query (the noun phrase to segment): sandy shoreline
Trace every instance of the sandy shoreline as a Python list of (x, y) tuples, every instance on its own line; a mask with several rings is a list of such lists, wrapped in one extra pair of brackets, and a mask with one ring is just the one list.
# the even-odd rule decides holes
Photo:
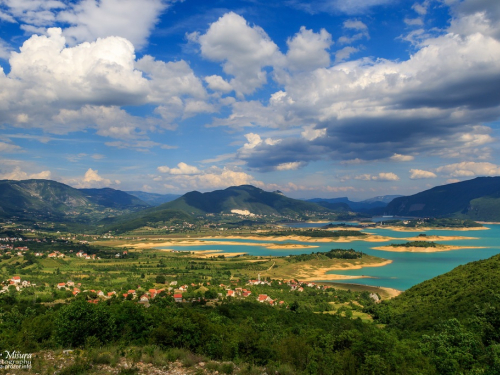
[[(330, 237), (321, 237), (321, 238), (302, 236), (233, 236), (223, 237), (228, 239), (247, 240), (277, 241), (279, 242), (292, 241), (304, 242), (339, 243), (347, 243), (356, 241), (375, 242), (383, 242), (388, 241), (396, 239), (395, 238), (384, 236), (377, 235), (373, 234), (368, 234), (365, 236), (351, 236), (334, 238)], [(204, 237), (200, 240), (207, 239), (219, 239), (222, 237)], [(251, 245), (260, 245), (255, 243), (251, 243)], [(244, 244), (239, 242), (236, 244)], [(214, 241), (210, 241), (211, 243)], [(229, 242), (225, 242), (226, 244)]]
[(404, 227), (384, 226), (379, 226), (375, 229), (384, 229), (396, 231), (401, 232), (418, 232), (438, 230), (459, 231), (465, 231), (484, 230), (488, 230), (491, 228), (483, 227), (460, 228), (446, 227), (435, 227), (437, 228), (429, 227), (408, 228)]
[(149, 249), (174, 246), (196, 246), (219, 245), (253, 246), (259, 246), (271, 249), (305, 249), (316, 248), (319, 246), (300, 244), (287, 244), (265, 243), (252, 243), (225, 241), (205, 241), (202, 239), (192, 239), (188, 240), (173, 240), (162, 242), (153, 242), (129, 243), (118, 246), (121, 247), (132, 247), (136, 249)]
[(468, 240), (473, 240), (480, 239), (477, 237), (453, 236), (443, 236), (427, 235), (429, 236), (424, 236), (420, 237), (420, 236), (405, 238), (405, 240), (412, 241), (441, 241)]
[(248, 254), (243, 252), (235, 253), (229, 253), (225, 252), (222, 250), (202, 250), (198, 251), (192, 251), (191, 253), (196, 256), (200, 258), (210, 258), (215, 256), (216, 257), (222, 255), (226, 257), (233, 257), (246, 255)]
[(459, 246), (441, 245), (437, 247), (416, 247), (394, 246), (386, 246), (374, 247), (371, 249), (378, 250), (394, 252), (406, 252), (425, 253), (444, 252), (453, 250), (470, 249), (480, 249), (485, 247), (460, 246)]
[(325, 267), (313, 268), (313, 266), (309, 266), (303, 269), (297, 274), (296, 278), (301, 281), (324, 281), (343, 280), (365, 278), (371, 278), (368, 276), (353, 276), (349, 275), (329, 274), (326, 273), (330, 271), (348, 270), (361, 269), (367, 267), (380, 267), (385, 266), (392, 263), (392, 260), (384, 260), (386, 261), (375, 263), (355, 264), (349, 264), (343, 263), (348, 266), (344, 267), (339, 266), (334, 267)]

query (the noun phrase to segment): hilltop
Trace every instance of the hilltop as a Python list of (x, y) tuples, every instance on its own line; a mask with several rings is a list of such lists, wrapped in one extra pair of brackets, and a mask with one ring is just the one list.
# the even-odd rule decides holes
[(479, 177), (474, 179), (435, 187), (411, 196), (400, 197), (393, 200), (389, 203), (385, 209), (385, 214), (390, 215), (405, 216), (428, 217), (450, 217), (488, 221), (496, 221), (500, 220), (500, 177)]

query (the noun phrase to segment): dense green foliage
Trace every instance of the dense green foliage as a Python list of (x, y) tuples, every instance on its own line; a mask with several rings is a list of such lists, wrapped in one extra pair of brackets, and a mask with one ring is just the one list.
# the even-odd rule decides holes
[(302, 262), (312, 260), (337, 259), (358, 259), (365, 255), (361, 252), (350, 249), (346, 250), (342, 249), (333, 249), (327, 252), (318, 252), (309, 254), (291, 255), (286, 258), (287, 261), (292, 262)]
[(398, 247), (423, 247), (421, 248), (434, 247), (432, 248), (439, 246), (435, 243), (430, 241), (410, 241), (412, 242), (407, 242), (403, 244), (392, 244), (389, 246)]
[(500, 220), (500, 213), (497, 201), (500, 196), (500, 177), (479, 177), (474, 179), (436, 187), (416, 194), (411, 196), (401, 197), (395, 199), (387, 205), (384, 212), (388, 215), (408, 216), (431, 217), (447, 217), (468, 218), (476, 220)]
[(391, 372), (402, 373), (433, 372), (433, 367), (422, 354), (416, 344), (398, 340), (397, 336), (368, 324), (335, 315), (319, 314), (305, 311), (297, 312), (265, 306), (256, 302), (232, 302), (213, 307), (198, 305), (176, 305), (166, 300), (161, 300), (147, 309), (130, 301), (94, 305), (80, 300), (58, 309), (42, 309), (35, 311), (23, 306), (4, 313), (0, 335), (0, 345), (25, 351), (43, 347), (48, 348), (63, 344), (63, 348), (115, 343), (127, 346), (152, 344), (164, 348), (183, 348), (219, 360), (240, 360), (258, 365), (288, 364), (294, 372), (312, 374), (363, 374)]
[(421, 332), (432, 331), (434, 326), (449, 319), (455, 318), (464, 323), (468, 321), (488, 321), (492, 328), (488, 331), (496, 332), (495, 338), (488, 341), (500, 341), (500, 314), (492, 321), (492, 317), (500, 310), (500, 297), (498, 293), (500, 289), (500, 254), (489, 259), (474, 262), (460, 266), (447, 273), (421, 283), (409, 289), (399, 296), (390, 301), (381, 303), (374, 311), (379, 321), (398, 328), (414, 332)]

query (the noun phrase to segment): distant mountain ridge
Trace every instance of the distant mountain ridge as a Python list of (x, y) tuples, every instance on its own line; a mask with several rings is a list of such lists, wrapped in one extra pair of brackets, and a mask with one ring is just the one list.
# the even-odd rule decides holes
[(49, 180), (32, 179), (19, 181), (5, 180), (0, 180), (0, 217), (6, 218), (15, 217), (25, 220), (52, 220), (56, 221), (75, 220), (79, 222), (90, 222), (106, 216), (111, 216), (141, 210), (150, 205), (133, 196), (121, 191), (109, 188), (99, 189), (77, 189), (58, 182)]
[(126, 191), (126, 193), (136, 197), (145, 202), (153, 206), (157, 206), (174, 200), (180, 197), (182, 195), (174, 194), (163, 194), (151, 193), (140, 191)]
[(428, 217), (447, 217), (466, 218), (474, 220), (491, 221), (500, 221), (500, 177), (478, 177), (474, 179), (435, 187), (425, 191), (409, 196), (397, 198), (390, 202), (385, 209), (385, 214), (390, 215), (405, 216)]
[(309, 202), (313, 202), (330, 209), (343, 209), (347, 211), (361, 212), (366, 213), (371, 211), (375, 209), (386, 207), (389, 202), (398, 197), (401, 197), (401, 195), (385, 195), (375, 197), (358, 202), (351, 201), (346, 197), (333, 198), (327, 199), (321, 198), (317, 198), (306, 200)]

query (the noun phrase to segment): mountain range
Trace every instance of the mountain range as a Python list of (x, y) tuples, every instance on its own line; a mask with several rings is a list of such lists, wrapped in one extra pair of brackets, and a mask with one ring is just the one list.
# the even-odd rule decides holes
[(479, 177), (474, 179), (435, 187), (430, 189), (410, 196), (400, 197), (391, 201), (384, 210), (386, 215), (427, 217), (438, 217), (466, 218), (474, 220), (491, 221), (496, 221), (500, 220), (500, 177)]
[(150, 205), (141, 200), (124, 192), (110, 188), (96, 189), (77, 189), (55, 181), (33, 179), (20, 181), (0, 180), (0, 217), (7, 218), (17, 217), (22, 220), (28, 220), (35, 221), (39, 220), (58, 221), (75, 221), (83, 223), (103, 218), (142, 210)]
[(126, 193), (136, 197), (152, 206), (157, 206), (174, 200), (180, 197), (182, 195), (174, 194), (162, 194), (152, 193), (140, 191), (126, 191)]
[(289, 198), (278, 192), (268, 192), (250, 185), (237, 186), (205, 193), (194, 191), (179, 197), (171, 194), (156, 194), (140, 192), (126, 192), (109, 188), (97, 189), (77, 189), (55, 181), (34, 179), (21, 181), (0, 180), (0, 218), (8, 219), (14, 217), (22, 220), (37, 221), (42, 220), (64, 222), (76, 222), (84, 224), (106, 224), (134, 222), (133, 226), (146, 223), (155, 222), (174, 220), (176, 215), (186, 221), (200, 215), (215, 214), (237, 214), (250, 217), (257, 216), (279, 217), (297, 220), (303, 220), (320, 215), (337, 214), (340, 220), (348, 220), (356, 217), (353, 212), (360, 214), (382, 214), (399, 216), (464, 218), (473, 220), (500, 221), (500, 177), (479, 177), (474, 179), (440, 186), (409, 196), (380, 196), (360, 202), (350, 201), (347, 197), (328, 199), (317, 198), (306, 201)]

